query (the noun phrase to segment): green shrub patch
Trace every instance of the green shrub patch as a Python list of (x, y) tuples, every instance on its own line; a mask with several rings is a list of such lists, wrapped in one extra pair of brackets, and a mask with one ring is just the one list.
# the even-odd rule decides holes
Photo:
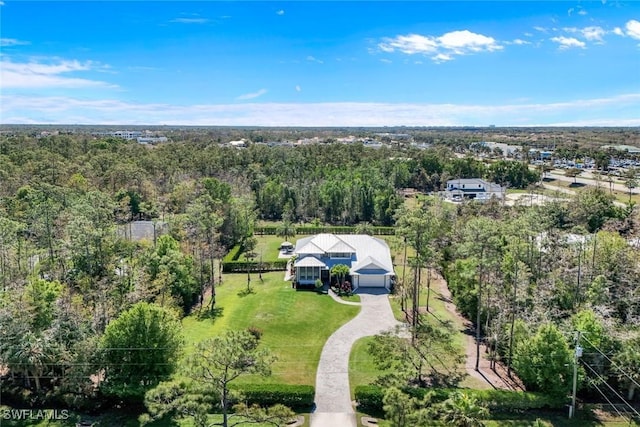
[(295, 410), (308, 410), (313, 406), (315, 393), (314, 387), (309, 385), (266, 384), (239, 384), (232, 386), (233, 391), (239, 392), (243, 397), (247, 404), (257, 404), (263, 407), (267, 407), (276, 404), (281, 404)]
[[(493, 412), (509, 413), (543, 409), (558, 409), (563, 407), (567, 402), (538, 393), (501, 390), (475, 390), (469, 389), (412, 388), (403, 390), (411, 396), (420, 399), (428, 392), (433, 391), (435, 394), (434, 399), (437, 403), (446, 400), (452, 392), (461, 391), (477, 399), (480, 404), (487, 407)], [(355, 387), (355, 398), (361, 410), (365, 412), (383, 412), (383, 398), (387, 388), (369, 385)]]
[(241, 245), (236, 245), (227, 253), (223, 259), (223, 263), (225, 263), (235, 261), (239, 258), (242, 252), (242, 248)]
[[(357, 227), (353, 226), (300, 226), (295, 228), (295, 235), (313, 235), (321, 233), (346, 234), (356, 234)], [(261, 227), (255, 227), (254, 233), (258, 235), (277, 235), (279, 227), (277, 226), (263, 226)], [(395, 231), (394, 227), (378, 226), (372, 226), (371, 229), (374, 235), (394, 235)]]
[(246, 272), (248, 271), (253, 272), (283, 271), (286, 269), (287, 261), (289, 260), (285, 259), (271, 262), (245, 261), (223, 261), (223, 273)]

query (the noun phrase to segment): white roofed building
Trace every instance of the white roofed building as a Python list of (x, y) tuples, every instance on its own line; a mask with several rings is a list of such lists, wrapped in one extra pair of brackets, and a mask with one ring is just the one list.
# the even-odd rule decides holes
[(330, 271), (333, 266), (339, 264), (347, 265), (350, 269), (351, 282), (354, 289), (361, 287), (374, 287), (390, 289), (393, 277), (395, 276), (389, 247), (384, 240), (367, 235), (337, 235), (325, 233), (297, 240), (294, 252), (297, 258), (294, 264), (296, 283), (302, 285), (313, 285), (318, 278), (326, 284), (330, 282)]
[(498, 184), (488, 182), (478, 178), (473, 178), (471, 179), (456, 179), (447, 181), (447, 185), (445, 193), (445, 197), (450, 200), (474, 199), (483, 200), (494, 198), (502, 199), (506, 190)]

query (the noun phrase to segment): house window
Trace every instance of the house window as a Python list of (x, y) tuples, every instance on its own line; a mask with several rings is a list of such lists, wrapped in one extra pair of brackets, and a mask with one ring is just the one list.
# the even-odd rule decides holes
[(308, 281), (312, 281), (317, 279), (320, 278), (320, 267), (298, 267), (298, 280)]
[(331, 253), (330, 256), (332, 258), (350, 258), (351, 256), (351, 254), (349, 253)]

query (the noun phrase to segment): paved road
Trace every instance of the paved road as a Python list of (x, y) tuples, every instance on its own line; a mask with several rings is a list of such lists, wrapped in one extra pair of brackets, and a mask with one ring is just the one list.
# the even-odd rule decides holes
[[(542, 186), (547, 189), (555, 191), (561, 193), (575, 195), (576, 193), (575, 191), (562, 187), (551, 185), (543, 182)], [(627, 205), (614, 199), (613, 204), (620, 207), (626, 207)]]
[[(607, 190), (612, 186), (614, 190), (628, 194), (629, 190), (625, 184), (617, 182), (617, 179), (611, 185), (607, 178), (609, 177), (603, 177), (599, 182), (594, 179), (592, 174), (584, 172), (583, 173), (586, 177), (577, 176), (575, 179), (572, 177), (568, 177), (556, 172), (547, 173), (546, 177), (555, 179), (561, 181), (569, 182), (571, 183), (576, 182), (580, 184), (595, 186), (599, 185), (603, 188)], [(633, 188), (631, 192), (634, 194), (640, 194), (640, 188)]]
[(402, 324), (394, 319), (386, 290), (374, 289), (358, 289), (361, 300), (361, 311), (355, 318), (341, 327), (329, 337), (323, 348), (317, 372), (316, 381), (315, 410), (311, 417), (311, 427), (356, 427), (356, 416), (351, 400), (348, 367), (350, 351), (355, 341), (363, 337), (375, 335)]

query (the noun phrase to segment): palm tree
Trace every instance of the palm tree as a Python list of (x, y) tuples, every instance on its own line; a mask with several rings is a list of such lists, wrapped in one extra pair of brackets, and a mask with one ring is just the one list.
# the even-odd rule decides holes
[(43, 338), (30, 331), (24, 337), (22, 344), (15, 354), (17, 360), (20, 360), (24, 368), (25, 378), (28, 384), (30, 372), (31, 373), (35, 382), (36, 391), (41, 389), (40, 379), (44, 373), (46, 365), (50, 358), (47, 352), (47, 347), (52, 348), (46, 344)]
[(296, 231), (294, 224), (287, 218), (285, 218), (280, 226), (276, 230), (276, 235), (283, 238), (284, 240), (288, 241), (290, 237), (295, 237)]
[(339, 288), (342, 288), (345, 282), (345, 278), (349, 273), (350, 269), (347, 265), (343, 264), (336, 264), (331, 268), (330, 272), (332, 276), (336, 276), (338, 279), (340, 285)]

